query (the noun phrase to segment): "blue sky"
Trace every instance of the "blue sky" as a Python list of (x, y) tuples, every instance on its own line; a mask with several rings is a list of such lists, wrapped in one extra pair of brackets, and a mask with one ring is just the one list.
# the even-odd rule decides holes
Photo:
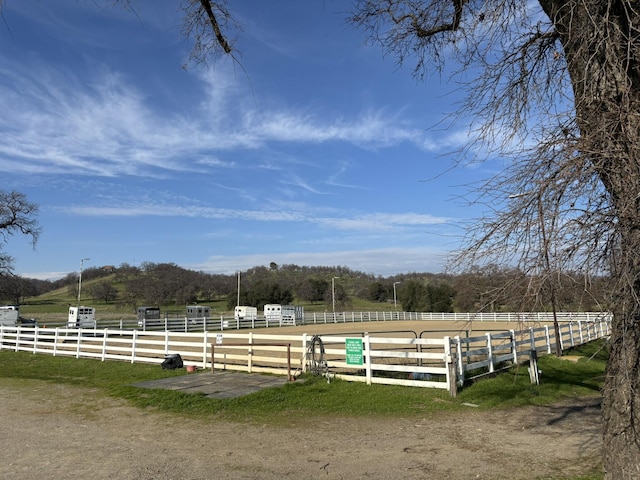
[(84, 257), (86, 266), (171, 262), (189, 269), (225, 274), (268, 263), (340, 266), (386, 276), (398, 273), (442, 270), (447, 253), (459, 246), (465, 221), (477, 213), (458, 199), (470, 183), (489, 176), (488, 165), (450, 169), (453, 158), (447, 155), (467, 142), (466, 126), (447, 121), (461, 95), (437, 74), (420, 83), (376, 46), (366, 46), (364, 34), (346, 25), (343, 10), (348, 2), (312, 0), (248, 0), (231, 4), (244, 29), (238, 43), (240, 66), (225, 58), (206, 69), (183, 68), (191, 46), (181, 36), (178, 2), (135, 1), (137, 16), (120, 8), (101, 8), (91, 1), (63, 0), (5, 0), (0, 31), (0, 170), (4, 190), (18, 190), (40, 206), (42, 234), (34, 251), (26, 238), (11, 237), (4, 250), (15, 258), (15, 273), (34, 278), (55, 278), (77, 270)]

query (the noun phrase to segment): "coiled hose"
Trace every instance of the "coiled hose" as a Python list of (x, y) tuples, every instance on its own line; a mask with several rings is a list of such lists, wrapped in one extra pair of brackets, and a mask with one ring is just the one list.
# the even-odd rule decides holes
[(319, 335), (314, 335), (308, 344), (307, 351), (307, 363), (308, 371), (315, 375), (325, 375), (328, 371), (328, 367), (327, 363), (324, 359), (325, 350), (323, 342)]

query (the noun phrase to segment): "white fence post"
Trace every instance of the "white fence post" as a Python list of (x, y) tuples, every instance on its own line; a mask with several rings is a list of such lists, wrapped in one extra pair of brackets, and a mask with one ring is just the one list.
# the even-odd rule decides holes
[(132, 339), (131, 358), (131, 363), (135, 363), (135, 355), (137, 340), (138, 331), (134, 329)]
[(459, 335), (455, 337), (457, 361), (458, 375), (459, 376), (458, 380), (462, 386), (463, 385), (465, 376), (464, 373), (464, 365), (462, 360), (462, 356), (461, 339)]
[(535, 341), (535, 335), (533, 327), (531, 327), (529, 328), (530, 340), (530, 346), (531, 350), (533, 350), (537, 351), (537, 349)]
[(76, 354), (76, 358), (80, 358), (81, 344), (82, 334), (82, 330), (83, 329), (79, 328), (77, 330), (77, 337)]
[(368, 334), (363, 337), (363, 354), (365, 366), (366, 384), (371, 386), (372, 380), (371, 355), (370, 348), (370, 337)]
[(570, 321), (569, 324), (569, 330), (570, 342), (570, 346), (573, 347), (575, 346), (574, 338), (573, 325), (573, 321)]
[(248, 340), (249, 348), (247, 355), (248, 355), (247, 362), (248, 360), (247, 366), (248, 364), (248, 373), (252, 373), (253, 361), (253, 349), (252, 345), (253, 341), (253, 332), (249, 332), (248, 336)]
[[(207, 358), (208, 346), (208, 333), (205, 328), (203, 335), (203, 345), (202, 356), (203, 354), (202, 361), (202, 368), (206, 368), (207, 367), (207, 363), (208, 357)], [(206, 323), (206, 318), (205, 321)]]
[(579, 332), (580, 344), (582, 344), (584, 343), (583, 339), (583, 335), (582, 324), (581, 320), (578, 320), (578, 328)]
[(533, 384), (539, 384), (539, 372), (537, 362), (537, 350), (531, 350), (529, 360), (529, 367), (528, 369), (530, 377), (530, 382)]
[(15, 351), (18, 352), (19, 350), (20, 341), (20, 337), (21, 329), (17, 329), (15, 333)]
[(59, 342), (59, 330), (56, 326), (54, 336), (54, 344), (53, 355), (56, 356)]
[(492, 348), (492, 340), (491, 333), (486, 333), (487, 343), (488, 354), (489, 366), (489, 373), (493, 373), (495, 369), (494, 366), (494, 360)]
[(106, 327), (103, 332), (102, 352), (102, 357), (101, 359), (103, 362), (106, 361), (107, 344), (108, 334), (108, 330)]
[(307, 372), (308, 362), (308, 354), (307, 339), (307, 335), (305, 332), (302, 336), (302, 365), (301, 369), (303, 373)]
[(35, 326), (33, 345), (33, 352), (34, 354), (37, 352), (38, 338), (38, 328), (39, 327)]

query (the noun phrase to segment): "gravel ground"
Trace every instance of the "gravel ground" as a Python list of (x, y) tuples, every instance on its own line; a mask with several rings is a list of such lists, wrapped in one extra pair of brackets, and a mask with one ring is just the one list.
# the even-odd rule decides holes
[(67, 385), (27, 380), (0, 379), (0, 406), (3, 416), (0, 432), (0, 478), (23, 479), (118, 479), (122, 480), (169, 479), (349, 479), (364, 478), (387, 479), (535, 479), (564, 478), (586, 472), (601, 464), (600, 408), (598, 399), (580, 399), (551, 407), (532, 407), (514, 410), (482, 412), (472, 408), (462, 414), (441, 413), (436, 415), (405, 417), (399, 419), (334, 417), (277, 427), (250, 423), (227, 422), (222, 416), (197, 420), (131, 407), (123, 401), (106, 397), (96, 391)]

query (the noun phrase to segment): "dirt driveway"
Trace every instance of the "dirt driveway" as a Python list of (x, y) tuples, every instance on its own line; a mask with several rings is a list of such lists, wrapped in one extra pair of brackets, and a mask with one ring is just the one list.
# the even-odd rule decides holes
[(601, 445), (598, 399), (585, 399), (549, 408), (528, 408), (505, 412), (481, 412), (471, 407), (462, 415), (441, 414), (427, 417), (415, 416), (398, 419), (334, 417), (276, 427), (250, 423), (231, 423), (220, 417), (200, 420), (136, 409), (119, 400), (105, 397), (96, 391), (65, 385), (26, 380), (0, 379), (0, 408), (2, 415), (0, 430), (0, 478), (23, 479), (119, 479), (123, 480), (178, 479), (360, 479), (529, 479), (566, 478), (600, 465)]

